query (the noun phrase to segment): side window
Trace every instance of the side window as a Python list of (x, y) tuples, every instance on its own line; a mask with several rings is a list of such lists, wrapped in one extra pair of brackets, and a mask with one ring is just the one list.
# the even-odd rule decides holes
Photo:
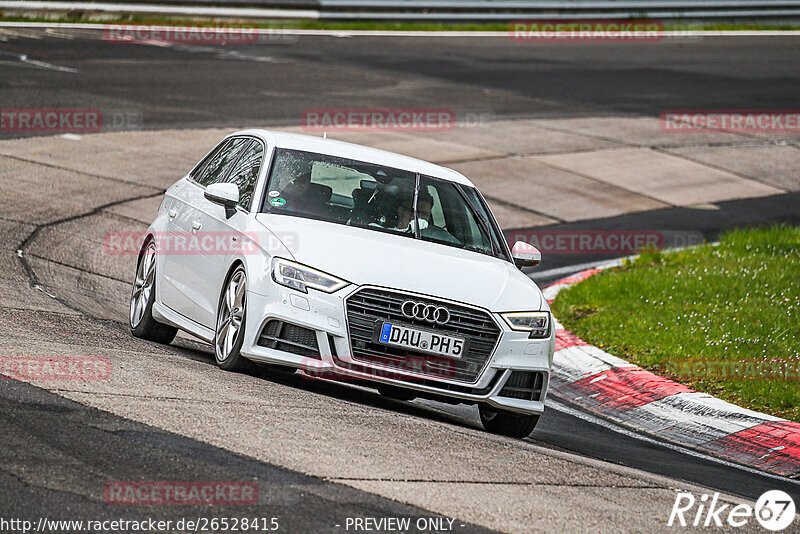
[(228, 144), (228, 141), (224, 141), (219, 144), (194, 168), (190, 174), (193, 180), (198, 181), (198, 179), (202, 174), (204, 170), (209, 164), (212, 160), (216, 158), (224, 147)]
[(476, 190), (472, 188), (465, 188), (465, 193), (468, 200), (478, 214), (485, 222), (490, 234), (485, 236), (483, 228), (478, 228), (481, 240), (489, 246), (493, 246), (501, 251), (501, 254), (505, 259), (505, 255), (502, 242), (506, 241), (499, 232), (496, 223), (484, 203), (480, 198)]
[(226, 142), (223, 147), (213, 154), (197, 173), (194, 175), (194, 179), (201, 185), (206, 186), (221, 181), (232, 164), (235, 162), (239, 152), (245, 144), (249, 142), (249, 139), (241, 138), (235, 138)]
[(261, 164), (264, 151), (263, 145), (257, 141), (252, 141), (251, 145), (244, 149), (241, 157), (236, 164), (226, 181), (232, 183), (236, 184), (239, 189), (239, 205), (245, 209), (249, 208)]
[(439, 197), (439, 193), (437, 188), (429, 184), (426, 189), (433, 199), (433, 206), (431, 211), (432, 223), (436, 226), (442, 228), (446, 226), (442, 203)]

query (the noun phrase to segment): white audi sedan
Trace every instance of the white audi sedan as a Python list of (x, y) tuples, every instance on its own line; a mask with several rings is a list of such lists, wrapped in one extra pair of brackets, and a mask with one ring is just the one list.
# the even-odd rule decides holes
[(421, 397), (447, 402), (477, 404), (486, 430), (523, 438), (533, 430), (543, 410), (554, 349), (554, 331), (548, 304), (537, 287), (519, 268), (540, 262), (538, 250), (520, 241), (510, 250), (485, 200), (470, 181), (458, 172), (419, 160), (371, 148), (321, 138), (260, 130), (246, 130), (226, 137), (185, 176), (168, 189), (140, 250), (130, 304), (130, 327), (134, 336), (162, 343), (171, 343), (179, 328), (214, 345), (216, 363), (224, 370), (243, 370), (257, 363), (300, 369), (309, 374), (371, 386), (388, 396), (405, 400)]

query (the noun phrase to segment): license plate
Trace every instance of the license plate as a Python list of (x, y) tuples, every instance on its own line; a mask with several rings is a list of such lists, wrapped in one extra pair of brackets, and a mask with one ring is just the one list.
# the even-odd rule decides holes
[(453, 358), (462, 358), (466, 350), (466, 342), (464, 338), (443, 335), (434, 332), (390, 323), (382, 322), (378, 339), (379, 343), (437, 355), (441, 355)]

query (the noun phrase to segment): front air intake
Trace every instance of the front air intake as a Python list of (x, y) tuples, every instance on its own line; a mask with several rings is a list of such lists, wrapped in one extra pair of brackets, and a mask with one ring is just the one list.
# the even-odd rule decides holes
[(544, 381), (544, 374), (540, 372), (512, 371), (510, 376), (501, 391), (499, 396), (503, 397), (537, 401), (540, 400)]
[(321, 359), (316, 334), (314, 330), (282, 321), (276, 320), (269, 320), (261, 332), (257, 345), (264, 347), (300, 355), (308, 358)]

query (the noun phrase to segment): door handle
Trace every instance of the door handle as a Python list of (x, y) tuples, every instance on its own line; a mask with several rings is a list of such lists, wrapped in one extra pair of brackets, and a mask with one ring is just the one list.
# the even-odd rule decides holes
[(170, 219), (174, 219), (177, 215), (177, 211), (174, 209), (170, 209), (168, 213), (168, 215)]
[(193, 231), (197, 231), (201, 229), (202, 225), (199, 221), (193, 221), (192, 224), (192, 229)]

